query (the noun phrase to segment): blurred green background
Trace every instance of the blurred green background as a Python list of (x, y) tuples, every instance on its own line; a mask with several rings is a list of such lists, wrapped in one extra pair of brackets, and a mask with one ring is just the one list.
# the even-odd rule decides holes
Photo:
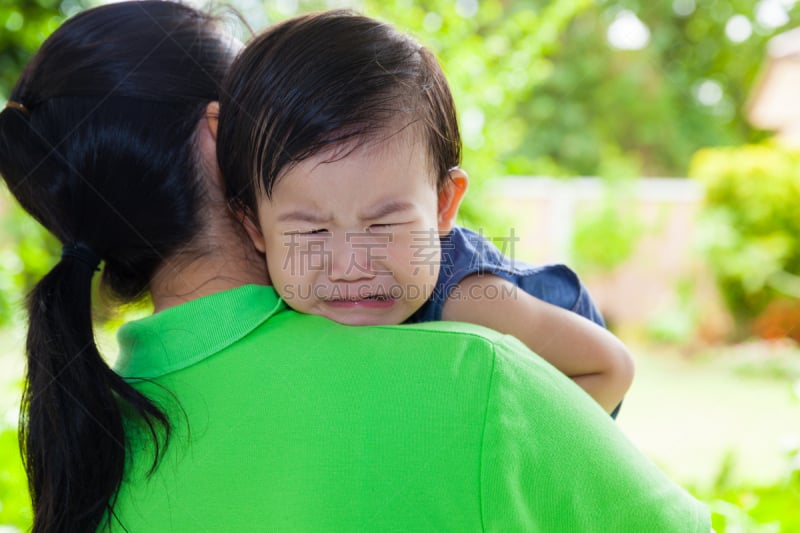
[[(439, 57), (457, 101), (464, 142), (464, 165), (473, 180), (462, 215), (465, 223), (501, 237), (550, 209), (553, 214), (519, 235), (519, 256), (529, 260), (566, 261), (583, 276), (614, 329), (637, 356), (637, 376), (619, 420), (621, 427), (654, 461), (711, 507), (717, 532), (800, 532), (800, 272), (800, 153), (768, 132), (753, 128), (746, 114), (759, 83), (765, 81), (769, 39), (800, 25), (800, 8), (794, 0), (450, 0), (276, 1), (238, 0), (230, 3), (255, 30), (300, 12), (331, 7), (351, 7), (390, 22), (416, 36)], [(14, 429), (23, 366), (21, 301), (28, 288), (52, 266), (59, 246), (14, 205), (4, 187), (0, 196), (0, 531), (28, 528), (30, 514)], [(43, 40), (65, 18), (93, 4), (85, 0), (0, 0), (0, 102), (5, 100), (20, 71)], [(245, 42), (250, 33), (221, 2), (211, 6)], [(659, 252), (687, 257), (672, 276), (662, 275)], [(113, 320), (97, 330), (109, 356), (114, 356)], [(638, 310), (651, 286), (660, 286), (665, 296)], [(688, 206), (670, 203), (679, 189)], [(548, 253), (544, 242), (555, 235), (556, 244)], [(663, 233), (675, 225), (677, 237)]]

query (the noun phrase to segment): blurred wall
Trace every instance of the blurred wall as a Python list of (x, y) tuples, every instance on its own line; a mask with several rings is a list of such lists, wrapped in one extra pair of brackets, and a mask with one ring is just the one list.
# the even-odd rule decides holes
[(700, 340), (715, 341), (726, 335), (730, 324), (702, 258), (695, 251), (696, 235), (694, 221), (702, 202), (702, 188), (697, 182), (680, 178), (643, 178), (633, 181), (619, 198), (610, 197), (616, 208), (627, 212), (641, 230), (631, 255), (608, 272), (575, 263), (572, 250), (573, 234), (581, 216), (600, 209), (609, 198), (603, 180), (596, 178), (580, 178), (565, 180), (535, 177), (499, 179), (487, 186), (490, 207), (504, 228), (514, 228), (514, 237), (519, 239), (513, 251), (517, 259), (537, 263), (562, 262), (576, 270), (587, 286), (613, 330), (632, 333), (643, 332), (669, 320), (676, 322), (675, 328), (689, 328)]

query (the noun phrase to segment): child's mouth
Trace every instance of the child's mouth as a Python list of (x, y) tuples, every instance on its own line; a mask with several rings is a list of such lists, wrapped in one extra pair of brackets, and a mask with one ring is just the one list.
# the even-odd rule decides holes
[(395, 299), (387, 295), (379, 294), (352, 298), (342, 298), (332, 299), (327, 301), (328, 305), (335, 307), (346, 308), (355, 308), (359, 307), (366, 308), (386, 308), (390, 307), (395, 303)]

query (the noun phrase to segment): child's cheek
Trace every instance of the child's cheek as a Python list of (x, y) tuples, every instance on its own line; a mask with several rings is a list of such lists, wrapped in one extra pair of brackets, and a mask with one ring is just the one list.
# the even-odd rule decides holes
[(416, 229), (403, 232), (399, 232), (395, 235), (389, 251), (390, 260), (396, 277), (410, 277), (422, 282), (429, 278), (438, 276), (441, 248), (438, 232), (434, 229)]
[(267, 262), (269, 266), (269, 271), (278, 292), (288, 299), (286, 294), (288, 286), (299, 288), (309, 279), (314, 268), (322, 268), (315, 259), (309, 251), (311, 249), (308, 242), (296, 235), (288, 235), (271, 240), (271, 246), (267, 246)]

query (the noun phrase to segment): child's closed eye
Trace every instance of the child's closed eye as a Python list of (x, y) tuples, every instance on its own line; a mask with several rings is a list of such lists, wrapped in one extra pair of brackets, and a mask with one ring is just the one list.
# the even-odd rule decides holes
[(379, 230), (390, 228), (396, 225), (397, 224), (389, 223), (381, 223), (379, 224), (372, 224), (368, 227), (368, 231)]
[(320, 229), (298, 230), (285, 232), (284, 235), (290, 236), (293, 235), (305, 236), (310, 235), (316, 235), (320, 236), (322, 235), (326, 235), (330, 232), (328, 230), (323, 228), (318, 228)]
[(395, 221), (393, 222), (389, 222), (375, 223), (368, 226), (367, 231), (370, 232), (381, 232), (396, 228), (403, 225), (409, 223), (404, 221)]

